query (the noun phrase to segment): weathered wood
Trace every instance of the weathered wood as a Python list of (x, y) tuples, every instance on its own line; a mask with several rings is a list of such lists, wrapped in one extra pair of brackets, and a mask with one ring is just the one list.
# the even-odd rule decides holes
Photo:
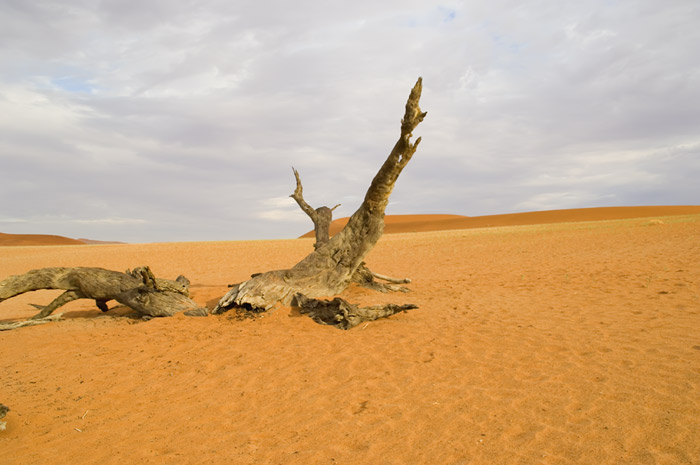
[(30, 271), (22, 275), (12, 276), (0, 282), (0, 302), (21, 294), (41, 289), (61, 289), (66, 291), (41, 310), (33, 319), (40, 320), (45, 318), (62, 305), (77, 299), (93, 299), (100, 310), (107, 311), (106, 301), (114, 300), (131, 308), (141, 314), (153, 317), (171, 316), (179, 312), (198, 315), (203, 311), (189, 297), (189, 280), (182, 275), (175, 280), (156, 278), (148, 266), (129, 270), (124, 273), (100, 268), (79, 267), (73, 268), (46, 268)]
[(411, 304), (399, 305), (391, 304), (368, 307), (359, 307), (339, 297), (329, 300), (310, 299), (301, 294), (296, 294), (292, 303), (294, 307), (298, 308), (301, 314), (307, 314), (315, 321), (322, 324), (331, 325), (346, 330), (356, 326), (361, 323), (391, 316), (397, 313), (418, 308), (415, 304)]
[(296, 187), (294, 193), (289, 196), (295, 200), (299, 206), (310, 218), (314, 224), (314, 228), (316, 241), (314, 244), (314, 250), (329, 241), (330, 233), (330, 225), (332, 221), (332, 212), (341, 205), (338, 204), (331, 208), (324, 206), (315, 209), (306, 202), (303, 197), (303, 188), (299, 174), (297, 170), (292, 167), (296, 182)]
[(31, 326), (44, 324), (60, 320), (63, 314), (61, 313), (52, 315), (39, 319), (32, 319), (16, 322), (4, 323), (0, 323), (0, 331), (11, 330), (16, 329), (27, 326)]
[[(324, 243), (318, 245), (314, 251), (290, 269), (270, 271), (256, 276), (233, 287), (219, 302), (212, 313), (222, 313), (233, 307), (241, 307), (265, 311), (280, 302), (288, 305), (298, 292), (310, 298), (340, 294), (353, 280), (354, 274), (362, 264), (365, 257), (382, 235), (384, 226), (384, 213), (396, 180), (417, 149), (420, 138), (411, 143), (412, 132), (426, 115), (419, 107), (422, 85), (420, 77), (412, 90), (407, 101), (399, 139), (373, 180), (360, 207), (352, 216), (343, 230)], [(301, 182), (298, 183), (297, 190), (301, 199)], [(314, 210), (309, 207), (306, 211)]]
[[(325, 206), (314, 209), (303, 199), (303, 188), (300, 176), (297, 170), (292, 168), (296, 179), (296, 187), (294, 192), (290, 197), (294, 198), (302, 210), (309, 216), (313, 223), (316, 241), (314, 244), (314, 250), (322, 245), (328, 243), (330, 239), (330, 226), (332, 222), (332, 211), (340, 205), (340, 203), (331, 209)], [(352, 282), (359, 284), (364, 287), (381, 292), (395, 291), (410, 292), (408, 288), (401, 286), (397, 286), (396, 284), (410, 283), (410, 279), (406, 278), (400, 279), (378, 274), (373, 272), (362, 262), (360, 266), (356, 269), (352, 277)], [(393, 284), (386, 284), (377, 282), (374, 278), (386, 281)]]
[[(412, 282), (409, 278), (393, 278), (375, 273), (368, 268), (363, 261), (352, 276), (352, 282), (358, 284), (363, 287), (384, 293), (389, 292), (410, 292), (409, 288), (399, 285)], [(376, 279), (381, 279), (387, 281), (387, 283), (378, 282)]]

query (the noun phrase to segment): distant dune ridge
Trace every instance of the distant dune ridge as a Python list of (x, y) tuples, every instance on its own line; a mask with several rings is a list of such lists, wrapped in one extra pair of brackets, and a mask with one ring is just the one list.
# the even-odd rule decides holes
[(57, 235), (35, 234), (10, 234), (0, 233), (0, 247), (7, 246), (29, 246), (52, 245), (75, 245), (98, 244), (118, 244), (122, 242), (104, 241), (99, 241), (87, 239), (73, 239)]
[[(700, 214), (700, 206), (639, 206), (635, 207), (603, 207), (557, 210), (483, 216), (473, 217), (445, 214), (387, 215), (385, 219), (385, 233), (421, 232), (508, 226), (623, 219), (669, 216), (691, 214)], [(34, 234), (8, 234), (0, 233), (0, 247), (7, 246), (68, 245), (123, 244), (123, 242), (111, 241), (101, 241), (82, 238), (74, 239), (56, 235)], [(330, 228), (330, 235), (338, 233), (347, 223), (349, 217), (334, 220)], [(304, 238), (314, 237), (313, 230), (299, 237)]]
[[(472, 217), (456, 215), (440, 215), (436, 214), (414, 215), (387, 215), (385, 219), (385, 233), (422, 232), (461, 229), (557, 223), (657, 217), (700, 213), (700, 206), (637, 206), (635, 207), (603, 207), (542, 211)], [(330, 230), (331, 235), (338, 233), (348, 221), (348, 217), (335, 220), (331, 225)], [(314, 237), (313, 231), (308, 231), (302, 238)]]
[(24, 246), (47, 245), (84, 245), (84, 243), (78, 240), (55, 235), (33, 234), (8, 234), (0, 233), (0, 246)]

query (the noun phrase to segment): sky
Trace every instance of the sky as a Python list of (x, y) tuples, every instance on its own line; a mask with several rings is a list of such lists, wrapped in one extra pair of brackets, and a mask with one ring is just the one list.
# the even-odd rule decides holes
[(700, 204), (700, 3), (696, 0), (483, 1), (265, 0), (1, 0), (0, 5), (0, 232), (50, 234), (89, 239), (146, 242), (294, 238), (313, 228), (309, 219), (289, 197), (295, 186), (292, 166), (300, 171), (306, 201), (314, 207), (341, 204), (334, 216), (350, 216), (358, 207), (371, 180), (398, 138), (406, 98), (419, 75), (423, 77), (421, 108), (429, 114), (413, 134), (423, 142), (396, 184), (386, 214), (442, 213), (472, 216), (579, 207)]

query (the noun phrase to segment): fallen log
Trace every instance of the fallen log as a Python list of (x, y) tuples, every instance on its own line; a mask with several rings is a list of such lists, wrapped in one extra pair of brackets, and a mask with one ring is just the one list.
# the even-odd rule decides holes
[(24, 274), (10, 277), (0, 282), (0, 302), (24, 293), (42, 289), (59, 289), (65, 291), (30, 319), (41, 321), (62, 305), (77, 299), (94, 299), (99, 310), (108, 311), (107, 301), (114, 300), (132, 309), (142, 315), (153, 317), (171, 316), (179, 312), (194, 316), (207, 315), (206, 308), (201, 308), (189, 298), (189, 280), (181, 275), (175, 280), (160, 279), (155, 277), (148, 266), (131, 269), (123, 273), (106, 269), (85, 267), (65, 268), (47, 268), (32, 270)]

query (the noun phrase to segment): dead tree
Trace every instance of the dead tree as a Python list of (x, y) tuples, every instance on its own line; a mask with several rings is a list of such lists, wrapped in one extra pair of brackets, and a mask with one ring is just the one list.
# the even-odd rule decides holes
[(427, 114), (418, 107), (422, 89), (422, 81), (420, 77), (409, 95), (401, 125), (400, 137), (386, 160), (375, 176), (360, 207), (352, 216), (343, 230), (325, 242), (318, 244), (314, 251), (290, 269), (270, 271), (256, 275), (250, 279), (234, 286), (219, 302), (212, 313), (222, 313), (235, 306), (255, 311), (267, 310), (279, 302), (288, 305), (297, 293), (310, 298), (335, 295), (347, 288), (368, 252), (372, 249), (383, 233), (385, 211), (391, 193), (398, 177), (415, 152), (420, 142), (420, 138), (411, 143), (412, 132)]
[(108, 311), (107, 302), (113, 299), (143, 315), (153, 317), (170, 316), (183, 311), (190, 315), (206, 315), (206, 309), (198, 307), (196, 303), (189, 298), (189, 280), (183, 275), (174, 280), (156, 278), (148, 267), (140, 267), (124, 273), (98, 268), (77, 267), (75, 268), (46, 268), (30, 271), (24, 274), (10, 277), (0, 282), (0, 302), (24, 293), (42, 289), (58, 289), (66, 291), (44, 307), (31, 319), (42, 319), (48, 317), (53, 311), (69, 302), (79, 299), (94, 299), (97, 307), (104, 312)]
[[(332, 222), (332, 213), (340, 204), (331, 208), (324, 206), (315, 209), (306, 202), (303, 197), (303, 188), (298, 170), (292, 168), (296, 179), (296, 187), (294, 193), (290, 195), (310, 218), (314, 226), (314, 230), (316, 241), (313, 248), (316, 249), (330, 240), (330, 226)], [(353, 275), (352, 281), (359, 284), (364, 287), (382, 292), (393, 291), (409, 292), (409, 289), (398, 284), (406, 284), (412, 282), (407, 278), (398, 279), (375, 273), (368, 268), (363, 261)], [(376, 279), (387, 281), (387, 283), (378, 283)]]

